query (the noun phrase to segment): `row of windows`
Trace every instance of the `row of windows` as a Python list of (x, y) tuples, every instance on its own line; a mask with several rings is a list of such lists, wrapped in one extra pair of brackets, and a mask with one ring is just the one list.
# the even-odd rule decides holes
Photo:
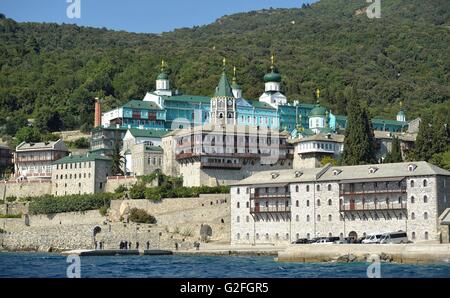
[(81, 173), (77, 174), (71, 174), (59, 175), (55, 175), (55, 179), (57, 180), (58, 178), (61, 179), (70, 179), (75, 178), (73, 179), (79, 178), (77, 179), (86, 178), (91, 178), (91, 173), (86, 174), (86, 173), (81, 174)]
[[(102, 189), (103, 187), (103, 182), (100, 182), (99, 184), (99, 188)], [(82, 187), (82, 183), (78, 183), (78, 187), (80, 188)], [(59, 185), (58, 184), (57, 182), (55, 185), (57, 189)], [(65, 182), (64, 187), (67, 188), (67, 183), (66, 184)]]
[[(366, 214), (363, 214), (361, 219), (364, 221), (370, 220)], [(349, 219), (353, 221), (356, 220), (356, 216), (352, 213), (349, 217)], [(428, 220), (429, 217), (427, 212), (424, 212), (423, 217), (424, 220)], [(385, 217), (386, 220), (390, 220), (393, 218), (392, 217), (388, 212)], [(403, 213), (399, 213), (397, 216), (397, 219), (402, 220), (403, 218)], [(416, 216), (414, 212), (412, 212), (411, 215), (411, 220), (415, 220)], [(320, 214), (316, 217), (316, 221), (320, 222), (322, 218)], [(330, 213), (328, 216), (328, 221), (332, 222), (333, 218), (333, 217)], [(312, 216), (308, 215), (306, 217), (306, 221), (309, 222), (311, 221), (311, 217)], [(380, 218), (378, 214), (375, 214), (374, 217), (375, 220), (379, 220)], [(299, 223), (300, 219), (299, 215), (296, 215), (295, 220)], [(240, 223), (240, 216), (236, 216), (236, 222)], [(344, 220), (344, 216), (342, 215), (341, 214), (339, 218), (341, 222), (342, 221)], [(250, 217), (246, 215), (246, 222), (250, 222)], [(277, 214), (275, 217), (276, 221), (280, 221), (280, 219)], [(270, 218), (267, 214), (266, 219), (266, 220), (270, 221), (271, 217)], [(262, 216), (257, 219), (257, 220), (262, 219), (264, 218)]]
[[(428, 182), (427, 179), (424, 179), (423, 182), (422, 187), (426, 187), (428, 186)], [(412, 180), (410, 182), (410, 187), (415, 187), (415, 182), (416, 181)]]
[(57, 164), (56, 167), (57, 170), (62, 169), (68, 169), (87, 168), (85, 167), (91, 168), (91, 162), (80, 162), (78, 163), (61, 164)]
[[(255, 234), (255, 239), (258, 240), (264, 238), (264, 240), (270, 240), (270, 236), (269, 233), (263, 234), (265, 235), (261, 235), (258, 233)], [(424, 234), (424, 238), (425, 240), (429, 240), (429, 232), (425, 230)], [(412, 232), (411, 233), (411, 238), (412, 240), (416, 240), (416, 232), (414, 231)], [(280, 240), (281, 238), (280, 234), (279, 233), (275, 233), (274, 238), (276, 240)], [(245, 233), (245, 238), (246, 240), (250, 240), (250, 233)], [(285, 233), (287, 234), (284, 234), (284, 240), (289, 240), (289, 233)], [(241, 239), (241, 235), (242, 234), (238, 233), (236, 235), (236, 239), (239, 240)], [(311, 239), (311, 234), (307, 232), (306, 237), (307, 239)], [(339, 237), (342, 239), (344, 238), (344, 234), (340, 233)], [(328, 233), (328, 237), (333, 237), (333, 233), (329, 232), (331, 233)], [(299, 239), (300, 237), (299, 233), (296, 234), (296, 239)], [(367, 236), (367, 232), (363, 232), (363, 237)]]
[(149, 157), (148, 160), (148, 165), (154, 165), (158, 164), (158, 166), (161, 166), (162, 162), (162, 158), (158, 158), (158, 159), (154, 157), (152, 158)]

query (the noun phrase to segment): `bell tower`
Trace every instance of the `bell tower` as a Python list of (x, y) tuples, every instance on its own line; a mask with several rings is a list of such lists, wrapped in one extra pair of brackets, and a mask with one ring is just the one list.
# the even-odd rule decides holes
[(218, 85), (216, 88), (214, 97), (212, 97), (210, 109), (211, 113), (210, 118), (212, 124), (225, 125), (229, 124), (234, 126), (236, 123), (236, 99), (231, 86), (226, 75), (226, 60), (224, 57), (223, 62), (223, 71)]

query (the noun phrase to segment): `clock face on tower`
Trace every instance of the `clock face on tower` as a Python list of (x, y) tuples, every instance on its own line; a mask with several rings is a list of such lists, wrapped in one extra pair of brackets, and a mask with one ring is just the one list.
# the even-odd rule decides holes
[(228, 107), (232, 107), (233, 105), (233, 101), (230, 99), (229, 98), (227, 104), (228, 102)]

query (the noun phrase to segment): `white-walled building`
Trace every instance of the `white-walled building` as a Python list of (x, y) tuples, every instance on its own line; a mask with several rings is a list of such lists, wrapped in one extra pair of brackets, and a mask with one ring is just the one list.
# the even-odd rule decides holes
[(47, 142), (29, 143), (23, 142), (17, 146), (14, 155), (15, 178), (23, 179), (51, 179), (52, 173), (52, 163), (68, 155), (69, 153), (68, 149), (61, 139), (53, 142)]
[(424, 162), (353, 166), (316, 168), (300, 170), (276, 170), (258, 173), (233, 185), (231, 189), (231, 241), (232, 245), (265, 243), (286, 244), (298, 239), (330, 236), (359, 238), (372, 233), (381, 232), (406, 231), (409, 239), (414, 242), (431, 241), (439, 241), (441, 229), (438, 218), (450, 204), (450, 172)]

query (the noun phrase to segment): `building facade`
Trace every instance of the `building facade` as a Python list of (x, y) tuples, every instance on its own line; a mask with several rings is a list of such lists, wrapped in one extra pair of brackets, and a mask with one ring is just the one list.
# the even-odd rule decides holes
[[(347, 121), (346, 116), (333, 115), (330, 111), (325, 115), (316, 115), (316, 112), (325, 112), (324, 108), (313, 104), (301, 103), (297, 100), (292, 99), (289, 101), (283, 93), (282, 83), (282, 77), (278, 70), (272, 56), (272, 62), (268, 73), (263, 76), (264, 90), (258, 99), (248, 99), (243, 97), (243, 91), (237, 82), (235, 70), (230, 90), (220, 89), (226, 92), (220, 96), (215, 93), (213, 97), (207, 96), (188, 95), (172, 90), (165, 63), (161, 68), (161, 72), (156, 79), (156, 90), (147, 93), (142, 100), (132, 100), (120, 107), (103, 113), (101, 122), (104, 127), (115, 125), (126, 129), (131, 128), (169, 130), (179, 129), (203, 124), (216, 123), (217, 117), (210, 119), (212, 115), (222, 115), (227, 121), (237, 125), (244, 125), (274, 129), (292, 131), (299, 127), (306, 129), (313, 129), (318, 120), (328, 124), (330, 131), (345, 129)], [(396, 120), (373, 119), (372, 123), (375, 129), (383, 131), (400, 132), (408, 128), (404, 111), (401, 110), (402, 115), (398, 115)], [(221, 77), (220, 82), (228, 81), (224, 70)], [(314, 118), (311, 122), (310, 117)], [(326, 117), (325, 121), (322, 116)]]
[(313, 169), (272, 171), (259, 173), (231, 186), (231, 241), (232, 245), (265, 243), (286, 244), (301, 238), (326, 237), (330, 236), (358, 238), (374, 233), (406, 231), (410, 241), (417, 242), (431, 241), (440, 242), (441, 232), (438, 218), (450, 204), (450, 172), (444, 170), (425, 162), (336, 167), (328, 166)]
[(179, 173), (183, 178), (184, 186), (199, 186), (204, 185), (213, 186), (232, 183), (245, 178), (256, 172), (272, 169), (285, 169), (292, 168), (293, 148), (287, 141), (289, 133), (262, 128), (258, 129), (247, 126), (229, 125), (222, 126), (218, 125), (205, 125), (173, 132), (163, 138), (164, 162), (169, 161), (173, 163), (164, 167), (165, 174)]
[(110, 158), (105, 156), (91, 153), (87, 153), (89, 154), (76, 156), (74, 155), (67, 156), (54, 162), (52, 166), (52, 194), (56, 196), (90, 194), (104, 192), (107, 177), (111, 175), (111, 166), (112, 162)]
[(52, 163), (68, 155), (69, 151), (63, 141), (61, 139), (54, 142), (49, 142), (29, 143), (23, 142), (16, 147), (16, 151), (14, 153), (14, 157), (15, 177), (21, 179), (51, 179), (52, 175)]

